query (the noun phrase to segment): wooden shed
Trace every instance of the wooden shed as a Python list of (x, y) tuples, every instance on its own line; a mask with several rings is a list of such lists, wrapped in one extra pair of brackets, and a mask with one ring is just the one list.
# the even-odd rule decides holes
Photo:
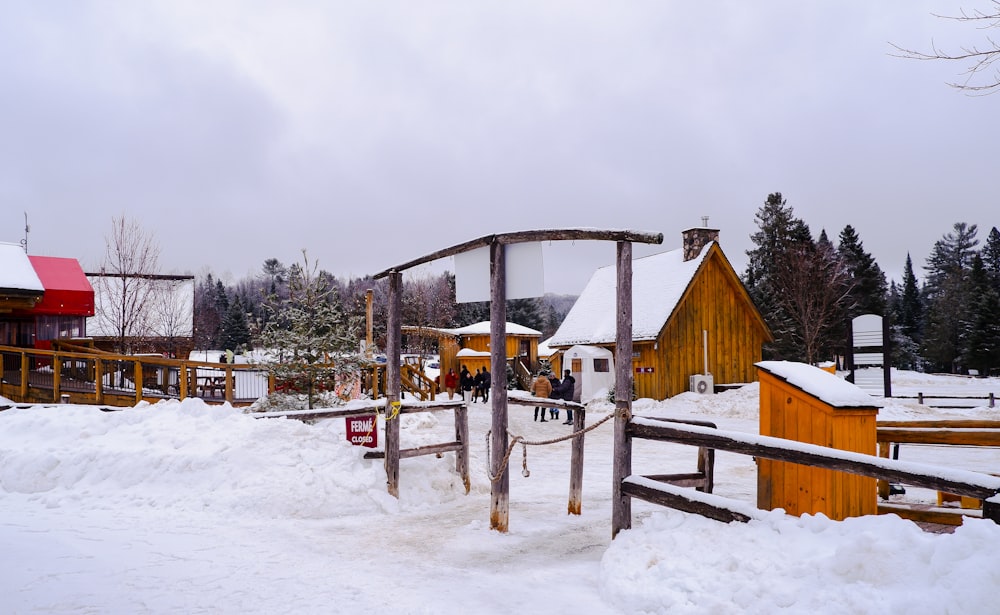
[[(856, 386), (823, 369), (802, 363), (782, 361), (764, 361), (757, 364), (760, 372), (760, 434), (870, 455), (876, 455), (876, 417), (880, 403)], [(781, 508), (793, 515), (821, 513), (834, 520), (877, 513), (877, 487), (875, 478), (809, 466), (760, 458), (758, 462), (758, 507), (767, 510)]]
[[(438, 350), (441, 374), (445, 374), (451, 367), (458, 374), (464, 364), (474, 375), (476, 368), (487, 367), (490, 363), (490, 321), (484, 321), (467, 326), (456, 328), (443, 328), (402, 326), (402, 334), (411, 335), (436, 336), (438, 340)], [(515, 373), (532, 373), (538, 368), (538, 345), (542, 332), (515, 323), (507, 322), (505, 327), (506, 346), (505, 355), (515, 366)]]
[[(718, 229), (694, 228), (683, 232), (683, 248), (633, 260), (633, 348), (632, 359), (635, 393), (638, 397), (661, 400), (689, 390), (692, 375), (710, 373), (715, 385), (756, 381), (755, 363), (761, 360), (762, 345), (772, 340), (771, 332), (718, 243)], [(549, 343), (550, 347), (566, 349), (574, 345), (594, 345), (613, 349), (615, 341), (615, 266), (598, 269)]]

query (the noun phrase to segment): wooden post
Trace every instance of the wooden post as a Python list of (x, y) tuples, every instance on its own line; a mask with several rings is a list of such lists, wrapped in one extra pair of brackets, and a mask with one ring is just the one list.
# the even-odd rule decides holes
[(184, 400), (188, 395), (188, 366), (186, 362), (182, 362), (178, 371), (178, 385), (179, 399)]
[(888, 399), (892, 397), (891, 378), (891, 329), (889, 325), (889, 318), (884, 315), (881, 317), (882, 323), (882, 336), (883, 374), (884, 398)]
[(138, 404), (142, 401), (143, 393), (143, 374), (142, 365), (140, 360), (134, 360), (134, 372), (135, 394), (135, 403)]
[(494, 241), (490, 244), (491, 266), (490, 346), (491, 356), (491, 395), (492, 405), (490, 473), (496, 476), (499, 472), (499, 478), (491, 484), (491, 497), (490, 528), (505, 533), (509, 530), (509, 468), (501, 466), (508, 444), (507, 387), (506, 362), (506, 301), (505, 248), (503, 244)]
[(104, 403), (103, 395), (104, 361), (98, 357), (94, 359), (95, 385), (95, 403), (100, 404)]
[(631, 439), (626, 430), (631, 417), (631, 404), (633, 376), (632, 371), (632, 242), (620, 241), (617, 245), (617, 277), (616, 348), (615, 413), (614, 428), (612, 508), (612, 539), (622, 530), (631, 528), (631, 498), (622, 491), (622, 481), (631, 475)]
[(371, 360), (373, 356), (373, 289), (367, 289), (365, 294), (366, 308), (366, 342), (365, 353), (366, 359)]
[(61, 368), (62, 361), (58, 354), (53, 354), (52, 357), (53, 379), (53, 400), (56, 404), (60, 402)]
[(29, 362), (27, 352), (21, 352), (21, 374), (20, 391), (21, 401), (28, 401), (29, 369)]
[(471, 487), (469, 468), (470, 450), (468, 420), (468, 406), (464, 404), (455, 408), (454, 412), (456, 441), (461, 443), (461, 448), (456, 451), (456, 470), (462, 478), (465, 488), (466, 494), (470, 493)]
[(232, 404), (234, 400), (234, 391), (235, 387), (233, 367), (228, 363), (225, 369), (225, 374), (224, 389), (226, 401)]
[[(580, 515), (582, 508), (582, 493), (584, 450), (584, 436), (581, 435), (571, 441), (571, 461), (568, 509), (568, 514)], [(573, 427), (573, 433), (583, 431), (585, 424), (585, 411), (582, 407), (574, 410)]]
[(389, 295), (388, 299), (386, 365), (387, 387), (385, 434), (385, 466), (387, 477), (387, 486), (389, 494), (399, 498), (400, 435), (398, 415), (394, 416), (394, 409), (401, 400), (401, 380), (400, 365), (401, 343), (401, 314), (402, 274), (395, 271), (389, 274)]

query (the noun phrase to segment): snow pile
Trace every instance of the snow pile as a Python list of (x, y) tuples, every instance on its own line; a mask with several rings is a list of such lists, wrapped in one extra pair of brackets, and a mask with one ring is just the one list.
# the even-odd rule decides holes
[(836, 523), (821, 515), (792, 518), (773, 511), (762, 520), (725, 525), (694, 515), (673, 512), (653, 513), (639, 528), (623, 533), (613, 542), (602, 559), (603, 596), (623, 612), (694, 614), (848, 613), (997, 613), (996, 587), (1000, 587), (1000, 570), (975, 554), (986, 545), (998, 545), (1000, 529), (990, 521), (972, 520), (952, 534), (930, 534), (894, 516), (855, 518)]
[[(408, 492), (400, 501), (386, 495), (384, 471), (379, 464), (363, 460), (364, 448), (352, 446), (344, 437), (343, 419), (319, 422), (315, 427), (290, 419), (255, 419), (228, 406), (210, 406), (197, 399), (167, 401), (110, 413), (88, 406), (63, 406), (9, 410), (3, 413), (3, 429), (0, 433), (0, 490), (31, 495), (46, 507), (148, 508), (214, 512), (223, 515), (315, 519), (386, 512), (403, 505), (446, 497), (461, 484), (440, 463), (432, 464), (404, 484)], [(419, 424), (434, 419), (403, 417), (418, 430)], [(99, 492), (101, 497), (86, 497)]]

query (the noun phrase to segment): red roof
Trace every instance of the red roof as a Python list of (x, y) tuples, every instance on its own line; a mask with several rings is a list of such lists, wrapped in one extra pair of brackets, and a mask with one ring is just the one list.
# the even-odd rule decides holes
[(77, 260), (72, 258), (68, 258), (28, 255), (31, 263), (45, 290), (42, 301), (30, 312), (34, 314), (94, 316), (94, 291)]

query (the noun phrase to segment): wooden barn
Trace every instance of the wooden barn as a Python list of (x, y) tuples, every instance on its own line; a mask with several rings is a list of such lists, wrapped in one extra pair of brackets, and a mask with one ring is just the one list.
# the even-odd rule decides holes
[(26, 255), (21, 245), (0, 244), (0, 318), (0, 345), (50, 349), (53, 341), (81, 337), (87, 335), (86, 320), (95, 314), (94, 292), (77, 260), (70, 258)]
[[(706, 393), (718, 385), (753, 382), (757, 377), (755, 363), (761, 360), (761, 345), (772, 340), (771, 332), (718, 243), (719, 230), (706, 228), (692, 228), (683, 232), (683, 248), (633, 260), (633, 366), (635, 393), (638, 397), (661, 400), (698, 387)], [(597, 270), (555, 334), (548, 342), (550, 347), (566, 349), (574, 345), (591, 345), (614, 349), (616, 332), (615, 305), (616, 268), (609, 266)]]
[[(402, 326), (402, 334), (409, 335), (436, 336), (438, 340), (438, 352), (440, 359), (440, 373), (444, 374), (452, 367), (458, 374), (464, 364), (473, 375), (477, 368), (488, 368), (490, 361), (490, 321), (484, 321), (458, 328), (439, 328)], [(524, 374), (532, 374), (538, 367), (538, 345), (542, 332), (514, 323), (507, 322), (505, 327), (506, 335), (506, 355), (508, 362), (513, 364), (515, 371), (519, 378)]]

